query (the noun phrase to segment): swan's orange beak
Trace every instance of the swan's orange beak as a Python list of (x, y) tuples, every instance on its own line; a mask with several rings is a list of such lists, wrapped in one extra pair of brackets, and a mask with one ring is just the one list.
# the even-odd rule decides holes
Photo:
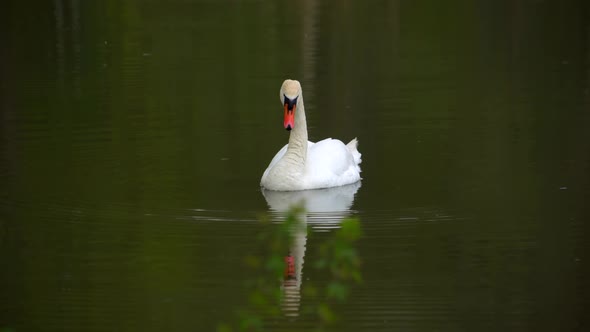
[(293, 105), (289, 105), (289, 103), (285, 103), (284, 106), (284, 125), (285, 129), (289, 131), (294, 128), (294, 116), (296, 109), (296, 105), (292, 104)]

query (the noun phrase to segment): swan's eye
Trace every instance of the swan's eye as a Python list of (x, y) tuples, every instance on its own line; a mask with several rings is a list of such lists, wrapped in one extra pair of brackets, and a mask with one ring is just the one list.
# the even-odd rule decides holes
[(296, 105), (298, 97), (295, 97), (293, 100), (289, 99), (285, 94), (284, 97), (284, 103), (289, 111), (292, 111), (294, 106)]

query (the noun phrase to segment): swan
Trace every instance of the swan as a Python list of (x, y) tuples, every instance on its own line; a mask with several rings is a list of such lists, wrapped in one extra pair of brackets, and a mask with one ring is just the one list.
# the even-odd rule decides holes
[(328, 138), (316, 143), (308, 141), (307, 126), (301, 84), (296, 80), (286, 79), (280, 89), (280, 100), (284, 107), (284, 126), (290, 133), (289, 142), (276, 154), (263, 174), (260, 184), (265, 189), (277, 191), (293, 191), (334, 187), (355, 183), (361, 180), (360, 173), (361, 154), (357, 149), (358, 142), (356, 138), (345, 145), (341, 140)]

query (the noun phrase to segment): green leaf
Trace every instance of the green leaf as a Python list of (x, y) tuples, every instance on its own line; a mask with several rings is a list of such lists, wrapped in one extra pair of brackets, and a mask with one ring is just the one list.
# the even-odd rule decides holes
[(326, 293), (327, 297), (331, 299), (335, 299), (339, 301), (343, 301), (347, 298), (348, 294), (348, 288), (345, 284), (338, 282), (333, 281), (328, 284)]
[(335, 315), (330, 307), (326, 304), (323, 303), (318, 306), (318, 315), (323, 322), (329, 324), (334, 322), (336, 318)]
[(361, 234), (361, 230), (360, 223), (357, 219), (349, 218), (341, 222), (341, 227), (338, 232), (338, 237), (350, 242), (355, 241), (359, 238)]
[(284, 259), (280, 256), (276, 254), (272, 256), (271, 256), (267, 262), (266, 263), (266, 269), (273, 272), (273, 277), (280, 276), (283, 272), (285, 265)]
[(243, 330), (259, 331), (262, 330), (263, 323), (261, 318), (257, 316), (253, 315), (250, 315), (243, 317), (241, 321), (240, 322), (240, 329)]
[(355, 281), (357, 283), (362, 283), (362, 278), (361, 273), (357, 270), (354, 271), (353, 270), (351, 275), (354, 282)]

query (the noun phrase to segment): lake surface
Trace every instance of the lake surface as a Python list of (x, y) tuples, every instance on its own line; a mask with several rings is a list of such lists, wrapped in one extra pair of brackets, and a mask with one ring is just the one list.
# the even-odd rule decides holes
[[(260, 176), (276, 152), (288, 141), (277, 91), (286, 77), (302, 81), (311, 141), (333, 136), (347, 142), (357, 136), (362, 157), (363, 182), (340, 193), (325, 191), (308, 198), (307, 235), (296, 241), (301, 258), (300, 281), (321, 283), (327, 278), (311, 268), (319, 248), (346, 215), (360, 218), (363, 234), (358, 247), (362, 260), (363, 284), (354, 287), (348, 301), (338, 309), (342, 320), (339, 331), (496, 331), (501, 330), (588, 331), (590, 183), (590, 9), (586, 1), (475, 1), (471, 2), (339, 1), (329, 4), (312, 1), (51, 1), (39, 3), (9, 1), (0, 15), (3, 23), (0, 72), (0, 331), (212, 331), (246, 301), (244, 256), (257, 248), (258, 217), (266, 212), (279, 223), (284, 203), (297, 198), (266, 196), (259, 186)], [(302, 313), (267, 322), (271, 331), (312, 331), (317, 322), (303, 311), (308, 301), (302, 295), (295, 309)]]

